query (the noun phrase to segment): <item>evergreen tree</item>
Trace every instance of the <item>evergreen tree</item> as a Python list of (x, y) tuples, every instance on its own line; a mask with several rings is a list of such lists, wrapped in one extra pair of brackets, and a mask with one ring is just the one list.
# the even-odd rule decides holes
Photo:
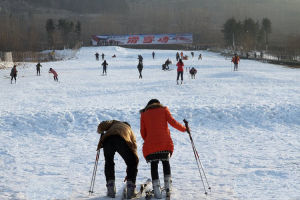
[(53, 20), (54, 19), (48, 19), (46, 22), (46, 29), (48, 37), (48, 45), (51, 47), (53, 47), (54, 42), (53, 35), (55, 30), (55, 26)]
[(269, 43), (268, 39), (269, 35), (272, 31), (271, 22), (268, 18), (263, 18), (262, 23), (262, 28), (265, 34), (265, 48), (266, 46), (265, 50), (268, 50), (268, 43)]
[(230, 46), (232, 45), (234, 49), (235, 44), (233, 43), (235, 43), (235, 39), (236, 35), (234, 34), (236, 34), (237, 24), (236, 20), (233, 18), (231, 18), (227, 20), (223, 26), (222, 32), (223, 32), (226, 45)]

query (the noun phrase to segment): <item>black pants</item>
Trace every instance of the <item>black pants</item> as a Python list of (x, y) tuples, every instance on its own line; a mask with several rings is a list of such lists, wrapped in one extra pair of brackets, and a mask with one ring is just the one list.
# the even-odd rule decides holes
[(136, 178), (138, 170), (137, 168), (138, 164), (138, 160), (137, 160), (135, 155), (126, 143), (126, 141), (121, 137), (117, 135), (113, 135), (105, 139), (103, 146), (104, 150), (105, 164), (105, 171), (106, 181), (111, 180), (115, 180), (115, 176), (114, 159), (115, 152), (118, 152), (121, 156), (125, 162), (127, 166), (127, 180), (131, 181), (134, 183), (136, 182)]
[(37, 69), (37, 75), (40, 75), (40, 69), (37, 68), (36, 71)]
[(106, 67), (103, 67), (103, 74), (107, 74), (106, 69)]
[(181, 80), (183, 81), (183, 71), (177, 71), (177, 80), (179, 80), (179, 76), (181, 76)]
[(163, 172), (164, 176), (169, 175), (171, 175), (171, 170), (169, 161), (170, 155), (170, 153), (168, 152), (159, 152), (161, 153), (156, 153), (148, 155), (146, 158), (147, 162), (151, 162), (151, 176), (152, 180), (154, 180), (159, 179), (158, 168), (159, 161), (162, 161), (163, 168)]
[[(158, 169), (158, 165), (159, 161), (152, 161), (151, 164), (151, 176), (152, 180), (156, 180), (159, 179)], [(162, 161), (163, 168), (163, 172), (164, 176), (169, 175), (171, 175), (171, 170), (169, 161)]]
[(16, 77), (18, 76), (14, 75), (12, 76), (11, 77), (11, 84), (12, 82), (12, 81), (14, 78), (16, 83)]
[(142, 78), (142, 70), (139, 70), (139, 78), (143, 79)]

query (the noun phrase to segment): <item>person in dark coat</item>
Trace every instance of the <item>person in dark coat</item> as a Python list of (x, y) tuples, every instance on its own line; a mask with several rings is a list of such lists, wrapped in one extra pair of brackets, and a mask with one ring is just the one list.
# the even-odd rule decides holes
[(42, 64), (41, 66), (40, 61), (36, 66), (37, 76), (40, 76), (40, 67), (42, 67)]
[(198, 59), (198, 60), (202, 60), (202, 54), (199, 54)]
[(191, 52), (192, 58), (194, 57), (194, 52)]
[(176, 61), (178, 62), (180, 58), (180, 56), (178, 52), (176, 54)]
[(192, 67), (189, 72), (190, 72), (191, 78), (194, 79), (195, 79), (195, 74), (196, 76), (197, 70), (193, 67)]
[(99, 59), (99, 53), (97, 51), (95, 55), (97, 62)]
[(11, 83), (12, 85), (12, 80), (15, 79), (15, 84), (16, 82), (17, 72), (18, 72), (16, 68), (16, 66), (15, 64), (11, 70), (10, 77), (11, 75)]
[(155, 52), (153, 50), (152, 54), (153, 60), (155, 57)]
[(139, 72), (139, 79), (142, 79), (142, 76), (143, 64), (142, 62), (139, 62), (137, 67)]
[(103, 63), (102, 62), (103, 70), (103, 75), (107, 75), (107, 71), (106, 73), (108, 63), (107, 63), (105, 59)]
[(135, 189), (136, 187), (136, 180), (138, 169), (139, 157), (138, 159), (137, 148), (136, 137), (131, 128), (129, 123), (115, 120), (111, 120), (107, 121), (103, 121), (98, 125), (97, 132), (102, 135), (98, 145), (97, 150), (103, 148), (104, 152), (105, 162), (105, 172), (107, 191), (107, 196), (115, 199), (116, 190), (115, 183), (114, 156), (116, 152), (120, 154), (127, 166), (127, 170), (126, 171), (127, 175), (125, 180), (127, 180), (126, 187), (126, 198), (130, 199), (135, 197), (137, 193)]
[(143, 58), (142, 55), (138, 55), (138, 58), (139, 62), (143, 62)]
[(105, 56), (103, 52), (102, 54), (101, 57), (102, 55), (102, 59), (103, 61)]

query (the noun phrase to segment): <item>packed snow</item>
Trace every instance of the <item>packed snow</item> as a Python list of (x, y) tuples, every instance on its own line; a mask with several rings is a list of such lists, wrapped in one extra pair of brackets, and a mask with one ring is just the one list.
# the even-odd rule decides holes
[[(36, 76), (35, 63), (28, 63), (17, 68), (18, 72), (17, 83), (10, 84), (10, 69), (0, 69), (0, 199), (34, 200), (57, 199), (107, 199), (104, 172), (104, 157), (101, 149), (95, 185), (95, 192), (92, 196), (88, 195), (99, 137), (96, 131), (98, 123), (103, 120), (115, 119), (129, 122), (137, 138), (140, 161), (138, 169), (137, 186), (150, 178), (150, 166), (142, 156), (143, 141), (140, 135), (140, 117), (139, 110), (143, 108), (151, 98), (158, 98), (163, 105), (168, 106), (174, 118), (180, 122), (185, 118), (189, 121), (191, 132), (209, 183), (212, 189), (206, 197), (188, 135), (170, 127), (175, 148), (173, 155), (170, 161), (171, 165), (173, 184), (172, 199), (215, 199), (230, 200), (234, 199), (293, 200), (300, 199), (300, 69), (293, 69), (281, 66), (247, 60), (241, 60), (238, 71), (234, 73), (231, 61), (216, 53), (205, 51), (195, 51), (195, 58), (191, 57), (190, 51), (182, 51), (190, 58), (184, 62), (186, 68), (194, 66), (198, 71), (195, 79), (191, 79), (186, 70), (184, 74), (184, 81), (182, 85), (176, 85), (176, 50), (155, 50), (156, 56), (152, 59), (152, 50), (130, 49), (118, 47), (85, 47), (80, 49), (75, 58), (56, 62), (42, 63), (41, 76)], [(117, 198), (120, 200), (126, 174), (126, 165), (120, 156), (115, 154)], [(95, 58), (95, 52), (104, 53), (108, 63), (107, 76), (102, 76), (101, 56), (98, 62)], [(143, 79), (138, 78), (138, 53), (144, 57)], [(161, 70), (161, 66), (168, 57), (173, 63), (168, 71)], [(57, 71), (59, 82), (54, 82), (52, 74), (48, 73), (50, 66)], [(163, 183), (162, 164), (159, 168), (160, 178)], [(200, 52), (204, 60), (197, 60)]]

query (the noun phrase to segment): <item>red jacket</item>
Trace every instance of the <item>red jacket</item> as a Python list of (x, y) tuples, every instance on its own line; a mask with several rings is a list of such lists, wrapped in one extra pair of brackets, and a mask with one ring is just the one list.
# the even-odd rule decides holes
[(184, 68), (183, 70), (184, 63), (181, 64), (179, 61), (176, 65), (177, 67), (177, 71), (183, 72)]
[(239, 56), (235, 56), (232, 58), (232, 62), (235, 64), (238, 64), (240, 60)]
[(51, 69), (50, 68), (49, 73), (53, 73), (54, 77), (57, 77), (58, 76), (57, 72), (53, 69)]
[(163, 106), (157, 103), (149, 106), (145, 109), (141, 111), (140, 127), (140, 131), (141, 135), (144, 140), (143, 149), (143, 154), (145, 158), (150, 154), (161, 151), (170, 151), (172, 155), (174, 149), (173, 140), (172, 142), (170, 131), (168, 127), (168, 123), (175, 128), (182, 132), (186, 131), (186, 127), (182, 125), (173, 118), (168, 108)]

